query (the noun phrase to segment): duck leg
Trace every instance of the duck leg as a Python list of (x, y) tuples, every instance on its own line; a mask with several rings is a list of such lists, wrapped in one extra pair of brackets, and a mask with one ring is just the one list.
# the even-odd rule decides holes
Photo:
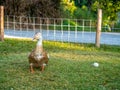
[(45, 67), (44, 64), (41, 66), (41, 71), (43, 72)]
[(30, 65), (30, 72), (33, 73), (34, 73), (33, 66), (32, 62)]

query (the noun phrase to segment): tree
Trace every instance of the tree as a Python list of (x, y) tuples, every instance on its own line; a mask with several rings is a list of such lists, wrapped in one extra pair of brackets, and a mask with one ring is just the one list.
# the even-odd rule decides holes
[(114, 0), (98, 0), (100, 1), (95, 1), (92, 6), (92, 10), (95, 11), (97, 11), (98, 7), (99, 8), (103, 9), (103, 16), (104, 20), (116, 20), (117, 18), (117, 14), (120, 10), (120, 1)]
[(58, 17), (60, 17), (59, 10), (60, 4), (60, 0), (0, 0), (0, 4), (4, 5), (5, 7), (5, 14), (8, 15), (24, 16), (29, 16), (44, 17), (55, 17), (53, 18)]

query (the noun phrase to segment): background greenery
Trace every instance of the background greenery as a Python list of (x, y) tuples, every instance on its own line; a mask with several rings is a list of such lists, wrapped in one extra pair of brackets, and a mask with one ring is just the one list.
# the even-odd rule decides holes
[(30, 16), (43, 17), (67, 17), (84, 19), (89, 18), (89, 19), (92, 18), (92, 19), (96, 18), (97, 9), (100, 8), (103, 10), (103, 18), (106, 20), (114, 20), (118, 19), (117, 17), (118, 12), (120, 12), (120, 1), (118, 0), (29, 0), (1, 0), (0, 3), (0, 5), (4, 5), (5, 7), (5, 14), (8, 15), (26, 16)]
[(120, 21), (119, 17), (120, 13), (120, 1), (118, 0), (0, 0), (0, 5), (4, 5), (5, 7), (5, 15), (14, 15), (19, 16), (36, 17), (53, 18), (67, 18), (84, 19), (89, 19), (96, 20), (97, 18), (97, 9), (100, 8), (102, 9), (103, 13), (103, 26), (108, 26), (106, 27), (111, 28), (111, 30), (107, 30), (112, 32), (112, 28), (119, 28)]

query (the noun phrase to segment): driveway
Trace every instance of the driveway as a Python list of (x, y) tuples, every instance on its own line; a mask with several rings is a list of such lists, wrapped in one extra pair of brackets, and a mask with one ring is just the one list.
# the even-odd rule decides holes
[[(43, 38), (45, 40), (60, 41), (65, 42), (69, 42), (84, 43), (95, 43), (95, 39), (96, 33), (94, 32), (89, 32), (73, 31), (64, 31), (54, 30), (56, 31), (52, 30), (34, 30), (36, 31), (30, 30), (5, 30), (5, 37), (21, 38), (32, 38), (35, 32), (42, 32)], [(101, 44), (116, 45), (120, 45), (120, 33), (103, 32), (102, 32), (101, 35)]]

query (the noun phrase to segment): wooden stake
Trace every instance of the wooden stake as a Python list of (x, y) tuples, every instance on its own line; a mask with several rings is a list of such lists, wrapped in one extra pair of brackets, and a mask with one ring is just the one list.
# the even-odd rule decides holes
[(100, 48), (100, 38), (101, 32), (102, 20), (102, 9), (98, 9), (98, 15), (97, 24), (96, 37), (96, 47)]
[(4, 41), (4, 6), (0, 6), (0, 41)]

